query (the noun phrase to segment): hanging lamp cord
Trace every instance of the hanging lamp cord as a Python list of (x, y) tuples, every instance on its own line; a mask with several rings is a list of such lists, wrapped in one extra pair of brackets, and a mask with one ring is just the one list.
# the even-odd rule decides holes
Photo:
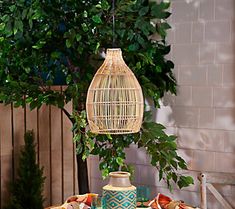
[(111, 38), (113, 38), (112, 42), (112, 46), (115, 47), (115, 0), (113, 0), (112, 3), (112, 20), (113, 28), (112, 35), (113, 37)]

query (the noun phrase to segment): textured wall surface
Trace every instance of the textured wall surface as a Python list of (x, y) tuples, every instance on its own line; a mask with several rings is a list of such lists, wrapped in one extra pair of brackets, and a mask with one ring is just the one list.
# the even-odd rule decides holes
[[(235, 25), (234, 19), (235, 13), (235, 0), (172, 0), (172, 14), (170, 22), (173, 27), (168, 36), (168, 42), (172, 44), (172, 51), (169, 57), (175, 62), (175, 73), (178, 83), (178, 96), (166, 96), (162, 103), (161, 109), (155, 112), (155, 120), (167, 126), (167, 132), (178, 136), (179, 153), (188, 163), (189, 171), (182, 171), (193, 176), (195, 180), (195, 185), (181, 190), (175, 189), (172, 195), (167, 189), (164, 183), (158, 181), (157, 171), (149, 165), (148, 157), (143, 150), (138, 151), (134, 146), (127, 150), (127, 161), (136, 165), (136, 169), (134, 185), (147, 185), (151, 187), (153, 196), (159, 192), (166, 194), (178, 199), (182, 199), (191, 204), (199, 205), (200, 200), (197, 176), (200, 171), (235, 173), (235, 58), (235, 37), (234, 39)], [(98, 159), (94, 157), (90, 157), (90, 172), (91, 187), (94, 192), (101, 192), (101, 187), (106, 183), (101, 180), (100, 172), (97, 169)], [(226, 198), (235, 208), (235, 187), (230, 185), (222, 186), (216, 185), (216, 187)], [(210, 193), (208, 193), (208, 199), (209, 203), (208, 208), (213, 209), (221, 208), (220, 205)]]

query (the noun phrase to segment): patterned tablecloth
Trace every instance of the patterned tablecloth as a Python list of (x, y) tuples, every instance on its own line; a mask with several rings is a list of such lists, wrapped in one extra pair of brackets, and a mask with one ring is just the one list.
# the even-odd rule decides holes
[[(164, 195), (159, 193), (153, 200), (149, 202), (149, 205), (152, 206), (148, 208), (151, 209), (183, 209), (200, 209), (186, 204), (182, 201), (173, 200), (170, 198)], [(83, 195), (78, 195), (70, 197), (69, 197), (63, 205), (59, 206), (49, 207), (45, 209), (90, 209), (91, 204), (93, 196), (97, 196), (97, 194), (87, 194)], [(147, 209), (145, 208), (137, 207), (137, 209)]]

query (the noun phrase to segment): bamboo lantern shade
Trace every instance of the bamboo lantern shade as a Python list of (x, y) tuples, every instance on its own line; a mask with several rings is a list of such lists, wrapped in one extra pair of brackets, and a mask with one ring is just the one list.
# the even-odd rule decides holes
[(142, 123), (144, 106), (142, 90), (135, 76), (125, 63), (123, 59), (121, 49), (115, 49), (108, 49), (105, 60), (101, 67), (99, 68), (92, 81), (88, 90), (86, 105), (88, 122), (91, 132), (99, 134), (122, 134), (135, 133), (139, 131)]

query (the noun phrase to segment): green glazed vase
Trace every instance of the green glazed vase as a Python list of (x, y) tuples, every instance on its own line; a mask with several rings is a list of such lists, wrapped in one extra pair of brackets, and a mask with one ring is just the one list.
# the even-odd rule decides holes
[(109, 175), (109, 184), (103, 187), (103, 196), (106, 200), (106, 204), (105, 209), (136, 209), (136, 187), (132, 185), (131, 185), (129, 177), (130, 177), (130, 173), (118, 171), (119, 172), (111, 172)]

